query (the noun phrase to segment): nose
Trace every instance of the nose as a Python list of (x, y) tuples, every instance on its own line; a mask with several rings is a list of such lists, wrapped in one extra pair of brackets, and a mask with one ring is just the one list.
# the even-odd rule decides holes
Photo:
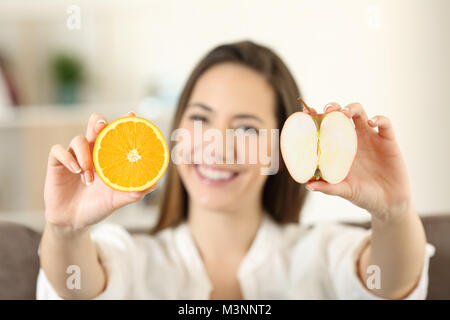
[(230, 126), (227, 122), (223, 122), (213, 128), (209, 129), (204, 132), (203, 146), (205, 151), (204, 154), (209, 156), (214, 159), (214, 163), (233, 163), (235, 154), (233, 144), (227, 136), (230, 130)]

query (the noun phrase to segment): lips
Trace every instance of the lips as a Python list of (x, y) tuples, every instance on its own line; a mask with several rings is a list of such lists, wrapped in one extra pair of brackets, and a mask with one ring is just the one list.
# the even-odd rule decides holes
[(234, 180), (239, 174), (238, 172), (222, 168), (219, 168), (207, 165), (194, 165), (194, 169), (202, 182), (209, 185), (215, 185), (217, 186), (226, 184)]

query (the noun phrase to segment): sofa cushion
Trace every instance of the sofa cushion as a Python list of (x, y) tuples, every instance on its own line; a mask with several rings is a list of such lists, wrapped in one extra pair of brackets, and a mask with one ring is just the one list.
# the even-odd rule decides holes
[(428, 242), (434, 245), (436, 249), (435, 256), (431, 258), (430, 262), (429, 281), (429, 288), (427, 298), (431, 300), (446, 299), (450, 299), (450, 215), (444, 216), (433, 216), (425, 217), (421, 220), (423, 221)]
[(26, 227), (17, 224), (9, 223), (0, 223), (0, 299), (35, 299), (36, 281), (39, 269), (39, 258), (37, 253), (41, 235), (38, 233)]

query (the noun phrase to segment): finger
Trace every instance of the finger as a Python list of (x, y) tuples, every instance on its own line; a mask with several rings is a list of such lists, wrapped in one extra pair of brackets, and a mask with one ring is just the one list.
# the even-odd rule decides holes
[(143, 191), (135, 192), (118, 192), (117, 199), (115, 206), (118, 208), (122, 207), (131, 203), (139, 201), (143, 199), (145, 195), (149, 194), (150, 193), (156, 189), (157, 185), (156, 184), (151, 187)]
[(51, 166), (55, 166), (59, 164), (61, 164), (74, 174), (78, 174), (82, 171), (78, 163), (72, 154), (65, 149), (62, 145), (54, 145), (51, 149), (49, 157), (49, 165)]
[(311, 114), (317, 114), (317, 111), (313, 108), (309, 107), (309, 109), (304, 107), (303, 110), (304, 113)]
[(72, 140), (69, 148), (69, 152), (72, 152), (77, 160), (83, 172), (84, 177), (86, 185), (90, 185), (94, 182), (93, 166), (91, 154), (89, 144), (86, 137), (82, 136), (77, 136)]
[(311, 191), (317, 191), (321, 192), (325, 194), (343, 197), (343, 198), (348, 199), (350, 196), (350, 191), (351, 191), (349, 186), (347, 183), (343, 182), (336, 184), (331, 184), (324, 181), (313, 181), (307, 183), (306, 188)]
[(378, 133), (380, 137), (391, 140), (395, 139), (395, 136), (393, 128), (391, 124), (391, 122), (388, 117), (382, 116), (376, 116), (374, 117), (368, 121), (369, 126), (374, 127), (372, 128), (378, 127)]
[(124, 113), (124, 117), (131, 117), (129, 116), (133, 117), (137, 115), (136, 114), (134, 111), (131, 111), (127, 112), (125, 115)]
[(129, 193), (129, 195), (132, 199), (141, 200), (146, 195), (150, 193), (156, 189), (157, 185), (156, 184), (151, 187), (145, 190), (137, 192), (133, 192)]
[(94, 143), (98, 135), (101, 131), (107, 124), (107, 122), (106, 117), (101, 114), (95, 113), (90, 116), (88, 123), (87, 131), (86, 133), (86, 137), (89, 143)]
[(341, 111), (345, 114), (350, 118), (352, 118), (354, 122), (357, 129), (365, 129), (369, 128), (368, 122), (367, 124), (368, 119), (367, 115), (364, 109), (360, 103), (353, 103), (348, 105)]
[(341, 110), (341, 107), (339, 103), (335, 102), (330, 102), (325, 105), (324, 110), (325, 113), (334, 111), (338, 111)]

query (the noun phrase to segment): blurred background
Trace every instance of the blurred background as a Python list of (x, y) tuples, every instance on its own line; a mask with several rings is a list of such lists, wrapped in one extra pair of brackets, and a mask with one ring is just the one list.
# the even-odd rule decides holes
[[(67, 145), (73, 136), (84, 133), (88, 117), (93, 112), (102, 112), (110, 119), (132, 110), (156, 123), (168, 139), (169, 126), (179, 92), (196, 62), (209, 50), (220, 43), (249, 39), (271, 47), (283, 58), (293, 73), (308, 104), (321, 110), (327, 102), (336, 101), (343, 105), (356, 101), (361, 102), (370, 116), (384, 114), (391, 118), (410, 173), (414, 203), (420, 215), (439, 214), (450, 211), (450, 110), (450, 0), (362, 0), (270, 1), (248, 0), (212, 1), (204, 0), (184, 1), (170, 0), (146, 1), (134, 0), (122, 1), (0, 0), (0, 220), (20, 222), (40, 230), (44, 223), (43, 189), (48, 153), (51, 145), (58, 143)], [(309, 223), (332, 220), (361, 221), (369, 219), (368, 213), (341, 199), (312, 193), (302, 212), (302, 222)], [(157, 215), (160, 192), (156, 192), (144, 201), (121, 210), (108, 219), (130, 228), (151, 226)]]

